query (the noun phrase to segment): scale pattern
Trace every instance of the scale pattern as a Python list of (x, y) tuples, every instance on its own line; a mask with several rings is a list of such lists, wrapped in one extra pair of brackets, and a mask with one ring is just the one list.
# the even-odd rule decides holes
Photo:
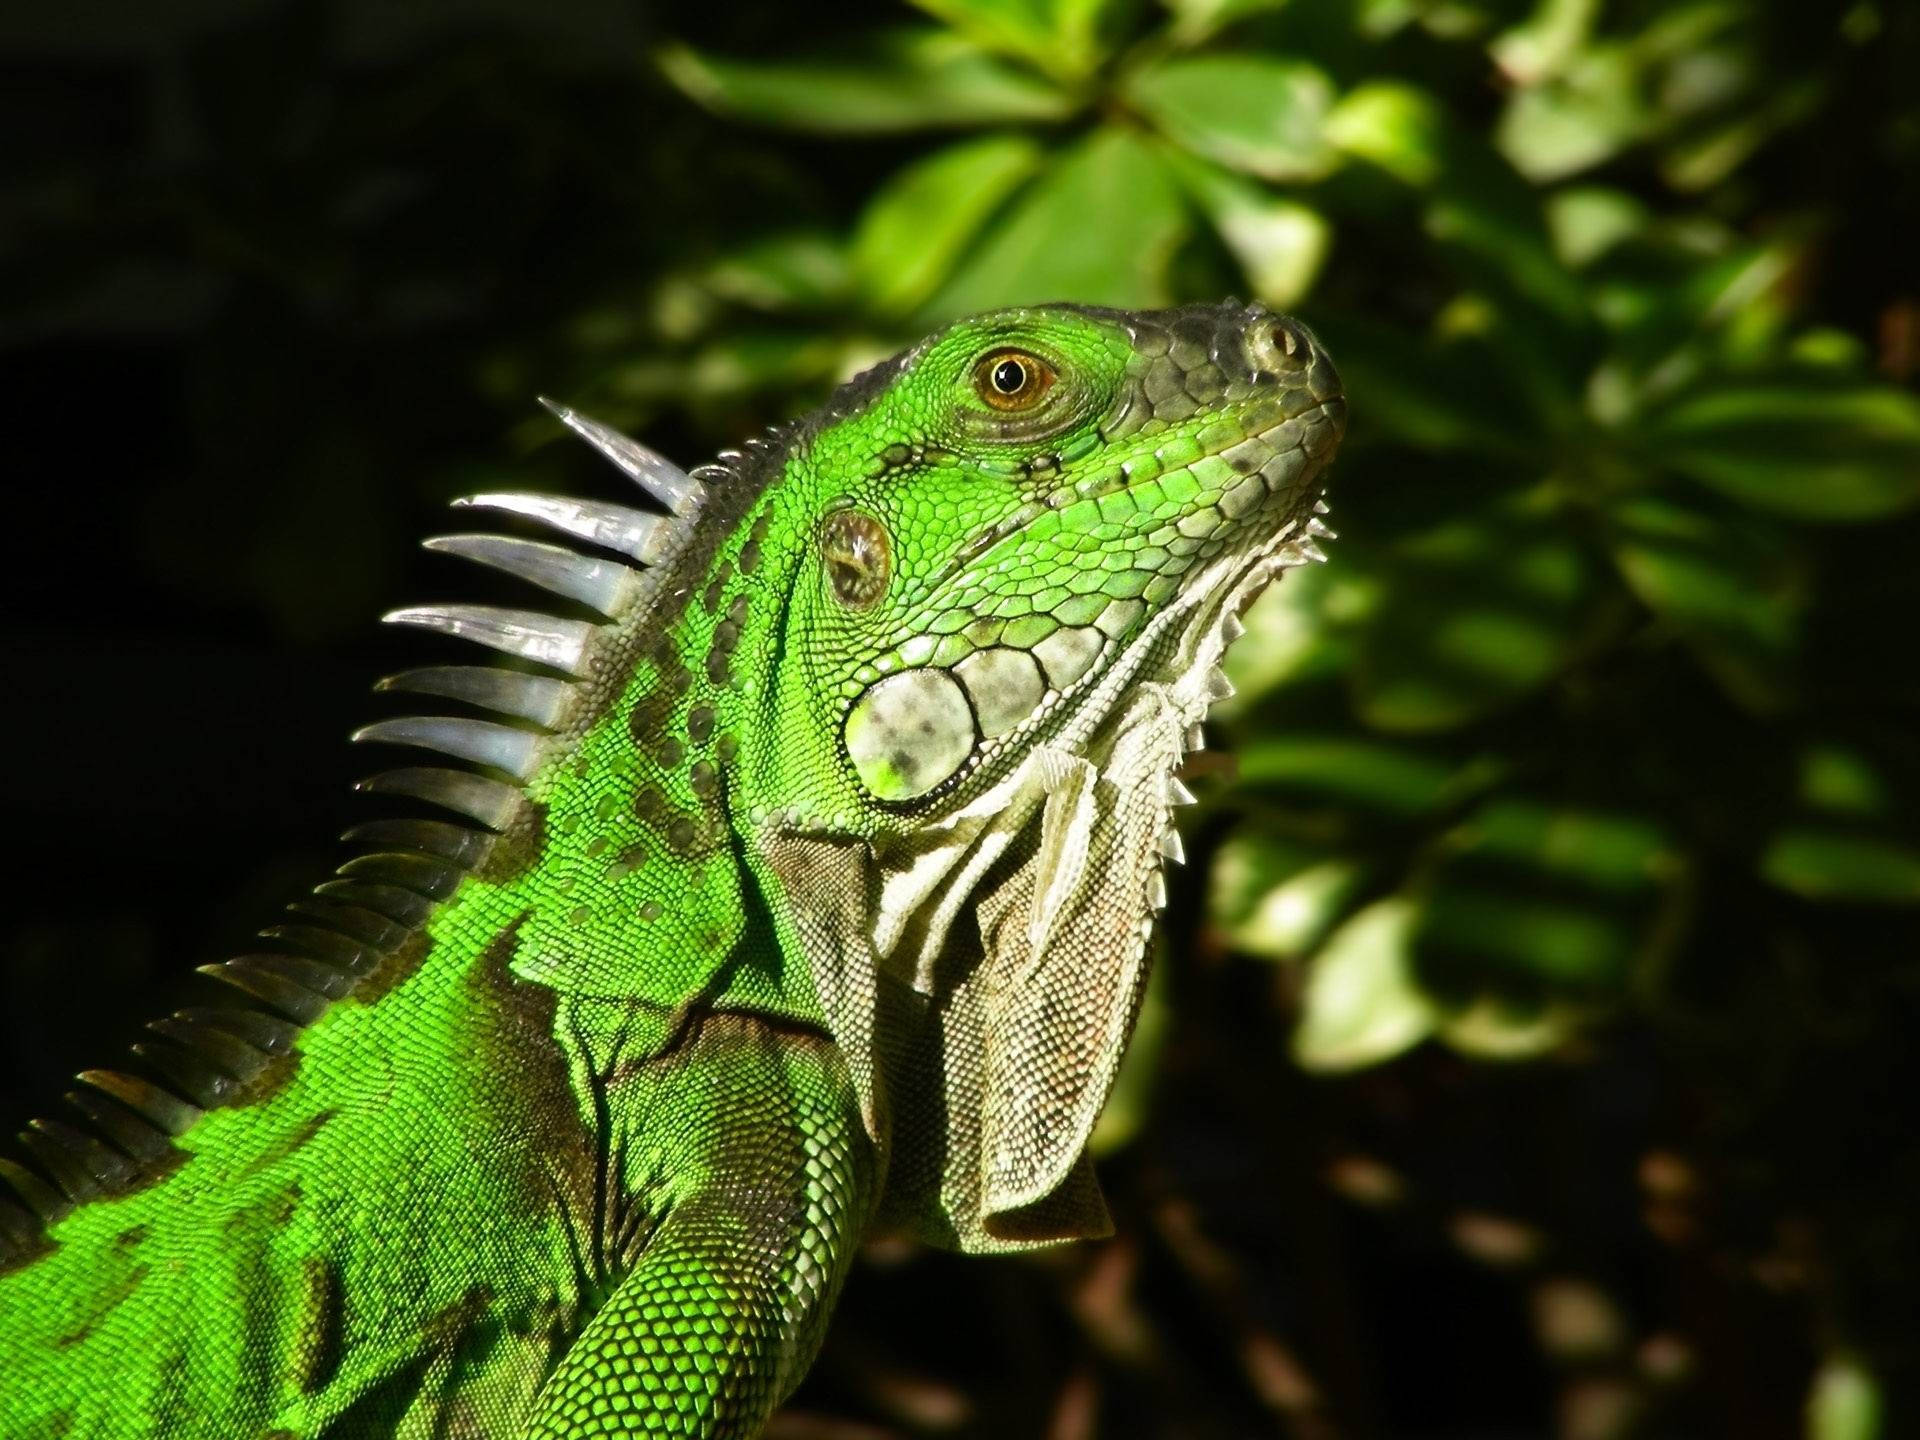
[(542, 1394), (529, 1440), (577, 1440), (626, 1434), (731, 1437), (753, 1435), (816, 1351), (832, 1296), (845, 1275), (853, 1235), (870, 1199), (871, 1164), (844, 1063), (824, 1036), (783, 1031), (741, 1017), (711, 1017), (685, 1049), (645, 1067), (610, 1098), (635, 1157), (624, 1183), (648, 1196), (659, 1217), (634, 1266), (571, 1347)]
[(1101, 1233), (1109, 1223), (1084, 1149), (1133, 1026), (1184, 788), (1174, 772), (1227, 683), (1218, 666), (1244, 605), (1283, 568), (1318, 558), (1325, 471), (1344, 430), (1345, 401), (1326, 353), (1298, 322), (1234, 302), (1150, 314), (1043, 305), (960, 320), (845, 386), (821, 410), (690, 473), (566, 405), (549, 408), (645, 492), (637, 505), (515, 492), (474, 495), (462, 508), (538, 532), (437, 536), (428, 546), (541, 593), (542, 606), (437, 603), (387, 618), (508, 657), (507, 665), (433, 664), (383, 680), (381, 690), (451, 712), (391, 716), (355, 738), (429, 757), (373, 776), (365, 789), (424, 810), (354, 827), (355, 855), (243, 955), (206, 970), (240, 998), (157, 1020), (125, 1069), (84, 1072), (71, 1121), (36, 1120), (0, 1171), (0, 1435), (10, 1440), (399, 1440), (582, 1440), (619, 1434), (751, 1437), (809, 1366), (860, 1233), (887, 1225), (963, 1251), (1011, 1250)]

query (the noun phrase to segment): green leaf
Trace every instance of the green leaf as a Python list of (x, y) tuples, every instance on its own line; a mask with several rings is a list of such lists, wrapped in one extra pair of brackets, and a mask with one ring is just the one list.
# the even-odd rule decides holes
[(1803, 520), (1842, 522), (1875, 519), (1905, 509), (1920, 499), (1920, 399), (1894, 388), (1863, 383), (1836, 385), (1817, 376), (1766, 381), (1730, 380), (1686, 394), (1643, 422), (1640, 433), (1650, 459), (1746, 504)]
[(1465, 1012), (1451, 1017), (1449, 1041), (1479, 1053), (1513, 1055), (1550, 1047), (1585, 1013), (1618, 1004), (1645, 961), (1669, 951), (1678, 933), (1675, 905), (1686, 868), (1666, 829), (1646, 815), (1574, 805), (1522, 793), (1491, 796), (1433, 848), (1422, 919), (1412, 940), (1418, 975), (1430, 994)]
[(1278, 11), (1286, 7), (1290, 0), (1163, 0), (1173, 14), (1172, 39), (1182, 47), (1193, 48), (1228, 26), (1252, 16)]
[(814, 231), (793, 231), (761, 236), (709, 265), (702, 277), (708, 289), (723, 299), (757, 309), (776, 312), (825, 308), (844, 300), (850, 280), (846, 251), (836, 238)]
[(1040, 168), (1043, 152), (1037, 143), (1021, 135), (994, 135), (953, 145), (911, 164), (892, 178), (868, 204), (859, 221), (853, 243), (853, 265), (864, 293), (874, 309), (889, 316), (908, 313), (925, 300), (946, 278), (987, 219)]
[(1723, 514), (1679, 496), (1642, 494), (1620, 499), (1608, 508), (1614, 561), (1635, 597), (1674, 628), (1723, 687), (1740, 702), (1756, 709), (1774, 709), (1788, 700), (1810, 579), (1803, 554), (1764, 518), (1740, 513)]
[(1429, 1037), (1440, 1018), (1437, 1010), (1413, 977), (1409, 942), (1420, 913), (1416, 902), (1401, 895), (1367, 906), (1341, 926), (1313, 959), (1302, 998), (1303, 1012), (1293, 1039), (1293, 1056), (1305, 1069), (1327, 1071), (1354, 1069), (1387, 1060)]
[(1323, 133), (1335, 147), (1380, 168), (1427, 197), (1426, 227), (1430, 235), (1453, 254), (1475, 284), (1493, 294), (1518, 298), (1563, 329), (1576, 331), (1586, 323), (1585, 300), (1578, 282), (1555, 255), (1536, 191), (1485, 141), (1453, 121), (1434, 95), (1404, 83), (1383, 81), (1361, 85), (1344, 97), (1327, 117)]
[(1005, 305), (1070, 299), (1081, 303), (1137, 308), (1165, 305), (1171, 298), (1167, 275), (1172, 256), (1191, 232), (1191, 222), (1172, 176), (1147, 142), (1128, 130), (1108, 127), (1060, 153), (1050, 168), (1022, 193), (1006, 216), (972, 247), (956, 273), (921, 313), (930, 321)]
[(1556, 1002), (1519, 1006), (1492, 996), (1482, 996), (1463, 1008), (1449, 1013), (1438, 1029), (1438, 1038), (1448, 1047), (1478, 1060), (1512, 1061), (1531, 1059), (1553, 1052), (1574, 1036), (1588, 1015), (1579, 1007)]
[(1076, 82), (1088, 77), (1101, 64), (1120, 25), (1133, 6), (1126, 0), (911, 0), (919, 8), (943, 20), (981, 46), (1018, 58), (1063, 81)]
[(1367, 867), (1349, 856), (1329, 856), (1323, 848), (1243, 828), (1221, 846), (1209, 876), (1208, 909), (1211, 918), (1235, 949), (1254, 955), (1289, 960), (1305, 955), (1342, 915), (1364, 881)]
[(1308, 292), (1327, 254), (1331, 240), (1331, 226), (1316, 210), (1175, 149), (1167, 158), (1195, 205), (1208, 219), (1245, 274), (1251, 296), (1277, 307), (1292, 307)]
[(724, 336), (703, 347), (686, 364), (674, 368), (671, 378), (677, 392), (693, 405), (729, 404), (773, 390), (814, 387), (839, 377), (845, 342), (831, 335), (780, 330), (752, 330)]
[(1761, 860), (1761, 872), (1769, 882), (1809, 900), (1907, 904), (1920, 903), (1920, 850), (1890, 838), (1834, 828), (1806, 826), (1785, 829), (1770, 842)]
[(1337, 338), (1338, 364), (1348, 392), (1368, 423), (1389, 437), (1426, 451), (1469, 451), (1537, 464), (1546, 439), (1533, 401), (1512, 382), (1509, 365), (1482, 334), (1460, 333), (1431, 338), (1355, 314), (1345, 313), (1327, 319), (1322, 331)]
[(1449, 798), (1457, 787), (1457, 767), (1448, 761), (1401, 744), (1349, 736), (1318, 736), (1294, 733), (1254, 740), (1240, 754), (1239, 783), (1243, 788), (1268, 787), (1395, 817), (1411, 817), (1432, 810)]
[(1621, 190), (1594, 186), (1566, 188), (1555, 192), (1547, 200), (1547, 216), (1556, 252), (1569, 267), (1580, 268), (1607, 254), (1613, 247), (1641, 233), (1649, 222), (1649, 214), (1643, 202)]
[(1124, 96), (1174, 142), (1227, 167), (1271, 180), (1295, 182), (1320, 178), (1332, 168), (1339, 158), (1323, 138), (1322, 129), (1335, 97), (1333, 82), (1320, 68), (1307, 62), (1254, 54), (1214, 54), (1170, 59), (1132, 74), (1125, 83)]
[(1430, 897), (1420, 936), (1423, 960), (1430, 949), (1468, 958), (1468, 965), (1432, 965), (1450, 991), (1477, 979), (1534, 981), (1581, 990), (1616, 990), (1626, 978), (1637, 941), (1627, 919), (1585, 899), (1455, 882), (1437, 886)]
[(1392, 544), (1378, 559), (1384, 600), (1360, 634), (1352, 680), (1357, 708), (1370, 725), (1393, 731), (1429, 731), (1458, 727), (1518, 700), (1553, 678), (1570, 658), (1585, 628), (1595, 577), (1591, 557), (1555, 516), (1522, 502), (1502, 500)]
[(1494, 38), (1488, 48), (1508, 81), (1522, 87), (1535, 86), (1557, 74), (1584, 51), (1600, 8), (1599, 0), (1541, 0), (1531, 17)]
[(1650, 133), (1656, 120), (1641, 98), (1641, 74), (1623, 47), (1608, 47), (1583, 54), (1568, 74), (1549, 84), (1514, 92), (1493, 132), (1496, 145), (1523, 175), (1538, 183), (1550, 183), (1609, 160)]
[(1467, 847), (1464, 853), (1609, 893), (1626, 894), (1645, 890), (1671, 869), (1675, 860), (1666, 835), (1656, 823), (1642, 816), (1554, 805), (1522, 796), (1500, 796), (1487, 802), (1455, 832), (1451, 842)]
[(1799, 798), (1809, 808), (1848, 816), (1872, 817), (1884, 814), (1889, 809), (1888, 785), (1880, 767), (1873, 758), (1852, 746), (1836, 743), (1818, 743), (1807, 746), (1801, 757)]
[(1061, 120), (1073, 112), (1076, 102), (1043, 80), (1007, 64), (961, 36), (933, 28), (900, 28), (879, 32), (858, 43), (787, 61), (736, 60), (707, 55), (678, 44), (657, 51), (656, 60), (666, 77), (693, 100), (719, 113), (783, 128), (846, 136), (999, 123)]
[(1814, 1377), (1806, 1405), (1807, 1440), (1881, 1440), (1887, 1435), (1881, 1386), (1871, 1370), (1860, 1359), (1841, 1353), (1826, 1357)]

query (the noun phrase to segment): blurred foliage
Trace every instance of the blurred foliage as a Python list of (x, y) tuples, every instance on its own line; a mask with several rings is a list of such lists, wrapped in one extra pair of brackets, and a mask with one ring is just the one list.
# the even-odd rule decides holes
[[(0, 23), (46, 84), (1, 102), (16, 118), (1, 337), (21, 348), (148, 331), (188, 354), (166, 484), (130, 487), (128, 545), (154, 583), (330, 644), (391, 594), (428, 503), (497, 470), (562, 472), (536, 389), (695, 449), (812, 404), (829, 385), (956, 313), (1047, 298), (1141, 307), (1238, 293), (1304, 314), (1342, 366), (1354, 423), (1333, 478), (1333, 560), (1274, 587), (1248, 614), (1190, 852), (1139, 1040), (1099, 1139), (1125, 1238), (1098, 1251), (969, 1270), (881, 1245), (787, 1434), (869, 1435), (821, 1408), (920, 1433), (1109, 1435), (1890, 1436), (1920, 1430), (1920, 1104), (1920, 664), (1920, 304), (1910, 238), (1920, 231), (1920, 15), (1886, 0), (1825, 6), (1728, 0), (948, 0), (670, 15), (606, 3), (264, 6), (203, 1)], [(82, 80), (107, 62), (138, 67), (138, 99)], [(1035, 1286), (1075, 1338), (1035, 1339)]]

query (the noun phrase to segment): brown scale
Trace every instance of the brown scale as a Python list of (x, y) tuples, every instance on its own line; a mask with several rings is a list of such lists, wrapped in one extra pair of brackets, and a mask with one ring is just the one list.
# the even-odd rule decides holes
[(748, 540), (743, 546), (738, 560), (739, 570), (743, 575), (752, 574), (759, 566), (762, 556), (762, 546), (770, 518), (770, 512), (763, 510), (753, 523)]
[(610, 881), (618, 880), (632, 871), (642, 868), (645, 863), (648, 853), (644, 843), (635, 842), (623, 848), (609, 864), (605, 873), (605, 878)]
[(689, 773), (689, 783), (694, 792), (701, 800), (711, 802), (718, 792), (718, 772), (711, 762), (704, 760), (694, 762)]

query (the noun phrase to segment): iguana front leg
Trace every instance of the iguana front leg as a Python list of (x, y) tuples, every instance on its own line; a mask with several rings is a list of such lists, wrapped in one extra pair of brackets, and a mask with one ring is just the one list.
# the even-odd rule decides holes
[(713, 1015), (700, 1020), (685, 1042), (622, 1073), (617, 1063), (598, 1085), (608, 1119), (614, 1177), (655, 1222), (627, 1268), (566, 1353), (538, 1396), (528, 1440), (583, 1440), (610, 1435), (753, 1436), (810, 1365), (873, 1198), (875, 1166), (845, 1062), (825, 1037), (740, 1015)]

